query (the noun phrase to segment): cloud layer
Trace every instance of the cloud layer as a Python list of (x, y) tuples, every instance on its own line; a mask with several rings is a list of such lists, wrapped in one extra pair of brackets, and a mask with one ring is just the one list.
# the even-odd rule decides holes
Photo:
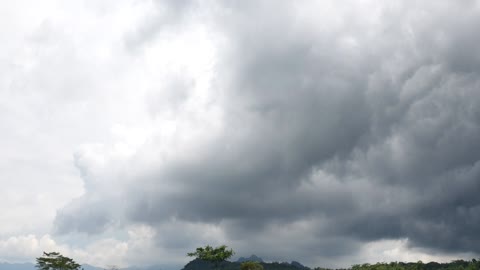
[[(292, 2), (282, 1), (203, 2), (191, 1), (160, 1), (148, 2), (122, 1), (117, 3), (62, 7), (49, 19), (39, 21), (28, 36), (29, 47), (23, 50), (19, 71), (10, 71), (10, 90), (1, 93), (11, 101), (0, 103), (10, 129), (18, 131), (20, 114), (31, 128), (36, 120), (40, 123), (33, 144), (42, 144), (50, 137), (54, 153), (63, 167), (77, 169), (69, 175), (84, 187), (72, 189), (67, 198), (76, 198), (58, 209), (51, 229), (55, 236), (70, 244), (78, 237), (102, 243), (107, 238), (125, 245), (125, 254), (135, 246), (126, 232), (132, 228), (145, 228), (152, 242), (136, 245), (154, 247), (163, 257), (150, 256), (141, 260), (126, 254), (122, 263), (184, 263), (183, 254), (203, 244), (228, 244), (242, 256), (254, 253), (268, 260), (299, 260), (309, 265), (339, 265), (370, 260), (399, 260), (398, 256), (409, 259), (450, 259), (456, 256), (477, 256), (480, 252), (480, 200), (476, 194), (480, 188), (480, 85), (476, 30), (480, 25), (478, 4), (474, 1), (452, 3), (353, 1)], [(15, 135), (9, 132), (1, 136), (6, 142)], [(34, 106), (22, 107), (26, 98)], [(66, 16), (80, 10), (71, 20)]]

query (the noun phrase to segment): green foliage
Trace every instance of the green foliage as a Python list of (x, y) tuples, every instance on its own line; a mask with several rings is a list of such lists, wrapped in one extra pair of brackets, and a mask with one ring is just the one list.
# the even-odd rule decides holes
[(197, 248), (195, 252), (191, 253), (187, 253), (188, 256), (198, 258), (202, 260), (214, 263), (218, 263), (224, 261), (228, 259), (234, 255), (234, 253), (232, 249), (227, 249), (227, 246), (224, 245), (214, 248), (208, 245), (205, 248), (201, 247)]
[(57, 252), (49, 252), (51, 253), (44, 252), (42, 257), (37, 258), (35, 267), (39, 270), (80, 270), (81, 265), (77, 263), (72, 259), (64, 256)]
[(246, 261), (248, 262), (245, 262), (241, 263), (240, 268), (240, 270), (262, 270), (264, 269), (262, 265), (258, 262)]
[[(372, 264), (362, 264), (354, 265), (346, 269), (336, 269), (339, 270), (480, 270), (480, 261), (474, 259), (470, 261), (458, 260), (447, 263), (430, 262), (426, 263), (421, 261), (415, 262), (390, 262), (388, 263), (384, 262)], [(308, 270), (306, 269), (302, 269), (288, 263), (270, 262), (272, 263), (260, 263), (264, 270)], [(182, 270), (211, 270), (218, 266), (205, 261), (192, 261)], [(251, 270), (247, 268), (243, 268), (241, 263), (224, 261), (220, 266), (223, 270)], [(317, 267), (313, 270), (332, 270), (334, 269)]]
[(472, 261), (456, 260), (449, 263), (435, 263), (437, 262), (423, 263), (422, 261), (405, 263), (401, 262), (382, 263), (370, 264), (354, 265), (349, 269), (354, 270), (480, 270), (480, 262), (474, 259)]

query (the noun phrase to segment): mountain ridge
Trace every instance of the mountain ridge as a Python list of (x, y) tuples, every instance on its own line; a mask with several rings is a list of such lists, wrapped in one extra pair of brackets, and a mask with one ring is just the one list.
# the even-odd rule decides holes
[(243, 257), (241, 257), (235, 262), (243, 263), (241, 262), (251, 261), (256, 262), (260, 262), (260, 263), (264, 262), (263, 259), (253, 254), (251, 256), (247, 258)]
[(296, 261), (292, 261), (291, 263), (285, 262), (264, 262), (262, 258), (253, 255), (248, 258), (241, 257), (236, 261), (233, 262), (229, 261), (225, 261), (221, 262), (216, 265), (212, 263), (199, 259), (195, 259), (186, 264), (182, 270), (212, 270), (216, 268), (224, 270), (236, 270), (240, 269), (241, 263), (247, 261), (257, 261), (263, 266), (264, 270), (310, 270), (310, 268), (303, 265)]

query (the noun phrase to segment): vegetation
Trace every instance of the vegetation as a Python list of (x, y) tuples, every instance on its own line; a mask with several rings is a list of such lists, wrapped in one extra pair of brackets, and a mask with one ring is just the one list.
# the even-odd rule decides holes
[(225, 261), (234, 255), (234, 253), (232, 249), (227, 249), (227, 245), (224, 245), (214, 248), (208, 245), (205, 248), (201, 247), (197, 248), (195, 252), (191, 253), (187, 253), (188, 256), (195, 257), (201, 260), (208, 262), (213, 263), (216, 269), (217, 269), (220, 263)]
[[(422, 261), (405, 263), (403, 262), (379, 263), (373, 264), (369, 264), (355, 265), (348, 269), (353, 270), (480, 270), (480, 262), (474, 259), (470, 261), (456, 260), (449, 263), (439, 263), (435, 262), (423, 263)], [(325, 268), (315, 268), (315, 270), (332, 270)]]
[(262, 265), (258, 262), (247, 261), (240, 264), (240, 270), (262, 270), (264, 269)]
[[(197, 258), (185, 266), (182, 270), (205, 270), (221, 268), (225, 270), (308, 270), (311, 269), (296, 262), (288, 263), (282, 263), (274, 262), (270, 263), (249, 261), (245, 262), (230, 262), (226, 260), (230, 258), (234, 255), (233, 250), (224, 245), (215, 248), (208, 246), (197, 248), (195, 252), (189, 253), (186, 255)], [(386, 262), (371, 264), (358, 264), (348, 268), (335, 270), (480, 270), (480, 262), (473, 258), (471, 261), (457, 260), (447, 263), (439, 263), (435, 262), (423, 263), (422, 261), (414, 262), (394, 262), (386, 263)], [(42, 256), (37, 258), (35, 267), (39, 270), (80, 270), (81, 266), (72, 259), (64, 256), (57, 252), (44, 252)], [(333, 270), (335, 269), (317, 267), (312, 270)], [(108, 269), (119, 269), (115, 265)]]
[(201, 247), (197, 248), (195, 252), (186, 254), (189, 256), (194, 257), (195, 257), (202, 260), (210, 262), (216, 263), (224, 261), (228, 259), (234, 255), (234, 253), (232, 249), (227, 250), (227, 246), (224, 245), (214, 248), (208, 245), (205, 248)]
[[(365, 264), (355, 265), (348, 268), (336, 269), (337, 270), (480, 270), (480, 262), (474, 259), (470, 261), (457, 260), (449, 263), (443, 263), (431, 262), (427, 263), (417, 262), (397, 262), (385, 263)], [(281, 263), (277, 262), (267, 263), (257, 263), (265, 270), (307, 270), (310, 268), (304, 267), (304, 268), (288, 263)], [(187, 264), (182, 270), (208, 270), (215, 269), (215, 266), (211, 263), (198, 259)], [(220, 265), (223, 270), (251, 270), (248, 268), (243, 268), (241, 262), (233, 262), (223, 261)], [(314, 270), (335, 270), (330, 268), (315, 267)]]
[(80, 270), (81, 265), (77, 263), (72, 259), (64, 256), (57, 252), (49, 252), (51, 253), (44, 252), (42, 256), (37, 258), (35, 267), (39, 270)]

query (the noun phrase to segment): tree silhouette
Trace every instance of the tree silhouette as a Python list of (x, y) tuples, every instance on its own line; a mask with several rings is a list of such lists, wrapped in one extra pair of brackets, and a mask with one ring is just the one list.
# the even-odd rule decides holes
[(214, 248), (208, 245), (206, 246), (197, 248), (195, 252), (189, 253), (187, 253), (188, 256), (197, 258), (214, 264), (215, 269), (218, 269), (218, 265), (222, 262), (228, 259), (234, 255), (234, 253), (232, 249), (227, 249), (227, 245), (224, 245)]
[(36, 263), (35, 267), (39, 270), (80, 270), (81, 265), (77, 263), (72, 259), (64, 256), (57, 252), (52, 252), (48, 253), (43, 251), (43, 256), (36, 258)]

